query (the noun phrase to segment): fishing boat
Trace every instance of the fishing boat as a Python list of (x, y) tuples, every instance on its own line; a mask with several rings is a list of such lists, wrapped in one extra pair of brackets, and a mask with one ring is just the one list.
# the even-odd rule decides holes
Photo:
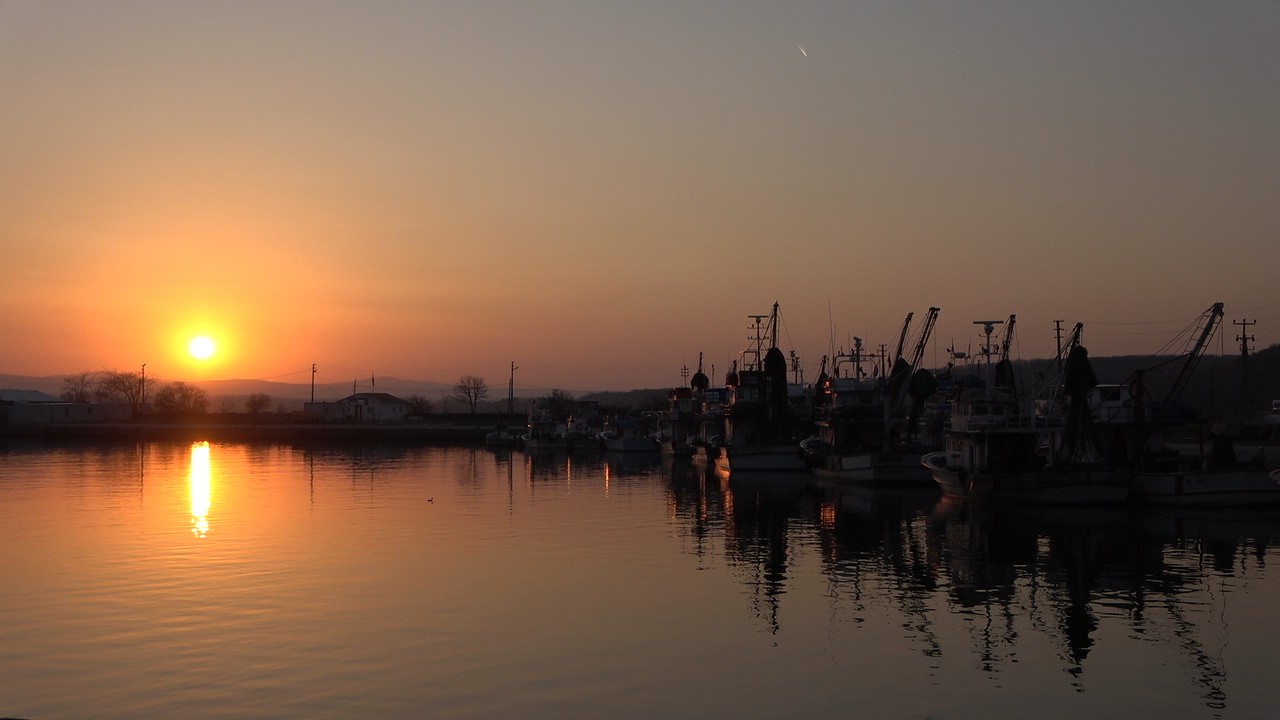
[(689, 458), (693, 455), (698, 434), (699, 424), (699, 413), (703, 393), (708, 389), (709, 381), (702, 368), (702, 357), (700, 352), (697, 370), (690, 379), (687, 366), (682, 367), (682, 377), (689, 378), (687, 384), (674, 388), (668, 392), (668, 408), (658, 416), (654, 437), (663, 455), (675, 458)]
[[(1079, 342), (1082, 325), (1078, 324), (1067, 347), (1067, 366), (1042, 414), (1023, 410), (1008, 353), (1017, 316), (1011, 315), (1006, 322), (1004, 338), (997, 353), (992, 349), (991, 336), (1000, 321), (980, 321), (987, 339), (982, 352), (987, 359), (988, 379), (978, 387), (959, 387), (952, 405), (945, 450), (924, 455), (921, 460), (945, 495), (1002, 502), (1066, 505), (1099, 505), (1125, 502), (1130, 490), (1130, 474), (1099, 457), (1097, 448), (1088, 443), (1087, 392), (1096, 382), (1083, 347)], [(1066, 394), (1069, 407), (1062, 413), (1057, 400)]]
[(1133, 498), (1137, 503), (1194, 507), (1245, 507), (1280, 504), (1280, 486), (1267, 468), (1265, 455), (1251, 450), (1242, 459), (1237, 452), (1236, 440), (1224, 425), (1215, 426), (1206, 443), (1171, 443), (1164, 440), (1174, 425), (1166, 419), (1220, 326), (1223, 314), (1223, 303), (1215, 303), (1186, 331), (1190, 341), (1172, 382), (1161, 403), (1147, 403), (1144, 371), (1137, 371), (1124, 387), (1135, 411), (1132, 415), (1139, 452), (1134, 455), (1136, 469), (1133, 482)]
[(606, 428), (597, 434), (603, 449), (609, 452), (642, 453), (657, 453), (659, 449), (658, 443), (647, 434), (644, 423), (636, 418), (626, 416), (612, 419), (606, 424)]
[(770, 315), (752, 315), (753, 342), (740, 356), (726, 378), (727, 403), (724, 412), (724, 434), (715, 463), (717, 470), (730, 473), (745, 472), (803, 472), (807, 470), (795, 431), (798, 427), (796, 414), (789, 399), (788, 364), (785, 356), (777, 346), (779, 306), (775, 301)]
[[(830, 374), (820, 373), (817, 397), (817, 436), (804, 444), (808, 463), (815, 475), (827, 479), (881, 486), (933, 486), (932, 473), (920, 463), (924, 453), (939, 449), (938, 443), (918, 433), (924, 401), (937, 387), (937, 380), (920, 365), (939, 310), (930, 307), (909, 360), (902, 355), (912, 317), (908, 314), (894, 354), (893, 370), (887, 375), (868, 375), (863, 369), (862, 339), (855, 338), (852, 352), (834, 354)], [(909, 412), (903, 413), (909, 397), (911, 399)]]
[(1149, 469), (1135, 474), (1133, 492), (1136, 500), (1143, 503), (1204, 507), (1237, 507), (1271, 505), (1280, 505), (1280, 470), (1269, 471), (1263, 467), (1255, 465), (1235, 465), (1228, 467), (1216, 467), (1200, 465), (1194, 462), (1182, 461), (1167, 469)]

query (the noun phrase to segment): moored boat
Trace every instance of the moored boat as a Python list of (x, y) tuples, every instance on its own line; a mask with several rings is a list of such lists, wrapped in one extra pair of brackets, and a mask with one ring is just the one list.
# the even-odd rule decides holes
[[(927, 343), (938, 314), (938, 308), (930, 308), (909, 360), (903, 357), (903, 349), (912, 316), (908, 313), (895, 354), (893, 369), (887, 376), (868, 376), (863, 370), (862, 340), (856, 337), (852, 353), (838, 353), (833, 358), (830, 374), (822, 373), (818, 388), (817, 438), (805, 444), (807, 460), (814, 474), (827, 479), (885, 486), (912, 485), (930, 486), (933, 482), (931, 474), (921, 463), (922, 454), (939, 448), (937, 443), (921, 437), (917, 432), (923, 402), (937, 387), (936, 379), (920, 366)], [(912, 400), (909, 413), (903, 412), (908, 396)]]
[[(1232, 436), (1225, 425), (1218, 424), (1206, 438), (1201, 425), (1198, 432), (1177, 433), (1177, 425), (1168, 419), (1183, 389), (1220, 326), (1224, 314), (1222, 303), (1214, 303), (1186, 332), (1191, 339), (1173, 381), (1161, 403), (1148, 403), (1143, 370), (1135, 371), (1132, 381), (1118, 387), (1120, 396), (1132, 410), (1124, 419), (1131, 426), (1134, 472), (1132, 495), (1135, 502), (1143, 504), (1209, 508), (1247, 508), (1280, 505), (1280, 485), (1269, 471), (1264, 444), (1249, 444), (1243, 453), (1236, 451), (1240, 436)], [(1199, 442), (1170, 442), (1166, 435), (1194, 436), (1200, 434)], [(1254, 440), (1265, 439), (1265, 434), (1245, 435)]]
[(637, 419), (632, 417), (615, 418), (608, 423), (606, 429), (596, 434), (603, 449), (610, 452), (643, 453), (656, 453), (659, 449), (658, 443), (646, 433), (644, 424)]
[[(1099, 458), (1080, 424), (1087, 424), (1087, 395), (1096, 382), (1079, 338), (1082, 326), (1078, 324), (1067, 347), (1067, 363), (1052, 400), (1040, 415), (1022, 410), (1008, 354), (1016, 317), (1009, 316), (997, 361), (982, 387), (960, 387), (951, 411), (946, 450), (923, 455), (921, 461), (945, 495), (1005, 502), (1088, 505), (1123, 503), (1129, 495), (1131, 473)], [(999, 321), (980, 321), (988, 338), (983, 351), (989, 362), (992, 356), (990, 337)], [(1069, 406), (1065, 414), (1058, 411), (1057, 395), (1066, 394)]]
[(770, 315), (753, 315), (754, 342), (742, 355), (726, 378), (727, 401), (724, 414), (724, 435), (715, 463), (717, 470), (728, 472), (802, 472), (807, 470), (795, 431), (797, 425), (795, 412), (789, 401), (788, 368), (786, 358), (777, 346), (778, 305), (775, 301)]
[(1225, 468), (1187, 467), (1162, 471), (1146, 471), (1135, 474), (1133, 492), (1135, 500), (1146, 503), (1172, 505), (1208, 507), (1237, 507), (1271, 505), (1280, 505), (1280, 469), (1268, 472), (1265, 468), (1254, 466), (1238, 466)]

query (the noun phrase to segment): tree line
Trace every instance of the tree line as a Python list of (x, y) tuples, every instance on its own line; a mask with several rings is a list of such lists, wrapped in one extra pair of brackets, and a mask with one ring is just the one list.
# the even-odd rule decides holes
[[(61, 399), (75, 403), (95, 402), (128, 405), (135, 409), (148, 403), (161, 415), (180, 415), (203, 414), (208, 411), (209, 399), (206, 390), (182, 381), (176, 381), (158, 385), (154, 378), (147, 378), (143, 372), (107, 370), (99, 372), (84, 371), (64, 378)], [(272, 399), (264, 393), (254, 393), (245, 400), (246, 411), (256, 415), (270, 407)]]
[[(128, 405), (135, 409), (148, 404), (163, 416), (203, 414), (209, 412), (210, 398), (205, 390), (182, 381), (160, 384), (140, 371), (107, 370), (98, 372), (87, 371), (64, 377), (61, 399), (76, 403), (96, 402)], [(482, 401), (489, 397), (490, 387), (483, 377), (465, 374), (454, 385), (445, 399), (463, 404), (471, 414), (476, 414)], [(553, 414), (566, 414), (572, 411), (577, 400), (569, 393), (556, 389), (536, 400), (538, 407)], [(244, 400), (244, 408), (250, 415), (257, 415), (267, 411), (275, 401), (266, 393), (253, 393)], [(416, 393), (405, 398), (411, 415), (423, 416), (434, 412), (433, 401)], [(231, 412), (233, 407), (224, 402), (222, 412)]]

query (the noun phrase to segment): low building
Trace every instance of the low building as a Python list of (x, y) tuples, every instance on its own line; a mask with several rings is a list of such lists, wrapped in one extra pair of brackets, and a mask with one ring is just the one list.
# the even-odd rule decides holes
[(310, 402), (304, 404), (304, 412), (311, 419), (318, 422), (339, 423), (396, 423), (405, 421), (410, 413), (410, 407), (408, 402), (391, 394), (371, 392), (354, 394), (338, 401)]
[(132, 407), (127, 404), (99, 403), (76, 403), (60, 402), (0, 402), (0, 424), (17, 425), (42, 425), (117, 422), (132, 420)]

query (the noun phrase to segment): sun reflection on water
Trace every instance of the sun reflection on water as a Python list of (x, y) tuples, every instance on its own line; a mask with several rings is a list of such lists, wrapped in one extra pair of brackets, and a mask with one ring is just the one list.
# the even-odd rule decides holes
[(191, 447), (190, 476), (190, 486), (192, 525), (192, 533), (197, 537), (205, 537), (209, 529), (208, 516), (211, 503), (210, 447), (207, 441), (193, 443)]

